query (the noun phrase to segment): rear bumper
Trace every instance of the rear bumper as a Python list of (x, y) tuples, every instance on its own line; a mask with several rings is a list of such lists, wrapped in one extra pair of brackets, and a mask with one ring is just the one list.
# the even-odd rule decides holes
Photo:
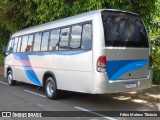
[[(151, 87), (152, 83), (152, 69), (151, 71), (150, 69), (149, 74), (147, 78), (134, 79), (124, 80), (111, 81), (108, 81), (107, 77), (108, 78), (106, 73), (97, 73), (95, 76), (95, 94), (111, 93), (126, 92), (138, 90), (149, 88)], [(132, 88), (126, 88), (126, 84), (130, 83), (131, 82), (136, 84), (136, 87)], [(97, 85), (98, 81), (100, 81), (99, 85), (98, 83)]]

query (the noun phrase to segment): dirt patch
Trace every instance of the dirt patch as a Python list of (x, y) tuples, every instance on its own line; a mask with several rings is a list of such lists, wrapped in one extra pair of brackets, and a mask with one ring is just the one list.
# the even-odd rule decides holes
[(3, 74), (4, 72), (4, 68), (2, 67), (0, 67), (0, 74)]

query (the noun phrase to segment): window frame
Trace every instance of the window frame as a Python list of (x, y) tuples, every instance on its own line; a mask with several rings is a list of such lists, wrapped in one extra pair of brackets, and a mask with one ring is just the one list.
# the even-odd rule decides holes
[[(11, 37), (10, 40), (13, 39), (13, 40), (17, 37), (18, 37), (18, 41), (20, 37), (22, 37), (21, 42), (20, 52), (15, 52), (18, 53), (29, 53), (27, 52), (21, 52), (22, 46), (22, 41), (24, 36), (28, 36), (29, 39), (30, 34), (31, 35), (33, 35), (33, 41), (32, 46), (33, 44), (32, 51), (29, 52), (48, 52), (61, 51), (59, 52), (64, 51), (71, 51), (86, 50), (91, 50), (93, 49), (93, 45), (92, 43), (92, 48), (90, 49), (82, 49), (81, 47), (82, 43), (83, 27), (85, 24), (91, 24), (92, 28), (91, 27), (92, 42), (93, 44), (93, 21), (91, 20), (83, 22), (82, 22), (68, 25), (54, 28), (44, 30), (40, 31), (33, 32), (28, 34), (20, 35), (20, 36)], [(72, 30), (72, 26), (76, 26), (77, 25), (81, 25), (82, 27), (81, 36), (80, 47), (76, 49), (70, 48), (71, 34)], [(70, 29), (70, 31), (68, 43), (68, 49), (63, 50), (59, 50), (60, 46), (59, 48), (60, 39), (61, 29), (67, 28), (68, 26)], [(58, 48), (54, 50), (49, 50), (49, 45), (51, 33), (52, 30), (58, 30), (56, 29), (60, 29), (59, 36), (59, 40), (57, 46), (58, 44)], [(48, 42), (47, 51), (41, 51), (41, 48), (43, 33), (48, 31), (49, 33), (49, 37)], [(35, 35), (36, 33), (40, 33), (42, 34), (41, 38), (40, 49), (39, 51), (33, 51), (35, 42)], [(28, 44), (28, 39), (27, 40), (27, 46)]]

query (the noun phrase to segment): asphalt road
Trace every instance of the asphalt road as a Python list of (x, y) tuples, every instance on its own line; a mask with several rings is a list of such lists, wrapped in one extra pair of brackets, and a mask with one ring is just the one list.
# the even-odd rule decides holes
[[(112, 117), (104, 117), (103, 114), (98, 113), (97, 111), (160, 111), (160, 104), (158, 103), (154, 103), (141, 100), (133, 99), (129, 97), (121, 96), (117, 94), (95, 95), (78, 93), (70, 92), (64, 92), (62, 98), (58, 100), (49, 100), (45, 95), (44, 89), (37, 90), (37, 87), (32, 85), (23, 83), (19, 83), (15, 86), (10, 86), (8, 85), (6, 79), (2, 76), (4, 75), (0, 75), (0, 111), (82, 111), (87, 112), (91, 114), (95, 114), (100, 117), (93, 118), (95, 117), (72, 117), (67, 118), (63, 117), (55, 117), (54, 119), (62, 120), (64, 119), (73, 120), (77, 119), (79, 120), (83, 119), (84, 120), (102, 120), (100, 119), (109, 120), (120, 120), (137, 119), (137, 118), (133, 118), (125, 117), (126, 118), (118, 117), (120, 118)], [(6, 119), (9, 120), (17, 120), (17, 118), (8, 118)], [(5, 120), (6, 118), (0, 118), (0, 120)], [(147, 120), (150, 119), (154, 119), (152, 118), (147, 118)], [(54, 118), (46, 118), (48, 119), (52, 119)], [(139, 118), (140, 119), (146, 119), (144, 118)], [(92, 111), (96, 111), (97, 112), (92, 112)]]

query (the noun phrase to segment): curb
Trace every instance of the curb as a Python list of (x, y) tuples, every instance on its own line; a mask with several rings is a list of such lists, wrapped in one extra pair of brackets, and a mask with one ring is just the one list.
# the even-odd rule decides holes
[(119, 94), (122, 95), (133, 98), (140, 99), (153, 102), (157, 102), (160, 103), (160, 96), (152, 95), (148, 93), (142, 93), (140, 92), (138, 93), (135, 91), (131, 92), (121, 93)]

